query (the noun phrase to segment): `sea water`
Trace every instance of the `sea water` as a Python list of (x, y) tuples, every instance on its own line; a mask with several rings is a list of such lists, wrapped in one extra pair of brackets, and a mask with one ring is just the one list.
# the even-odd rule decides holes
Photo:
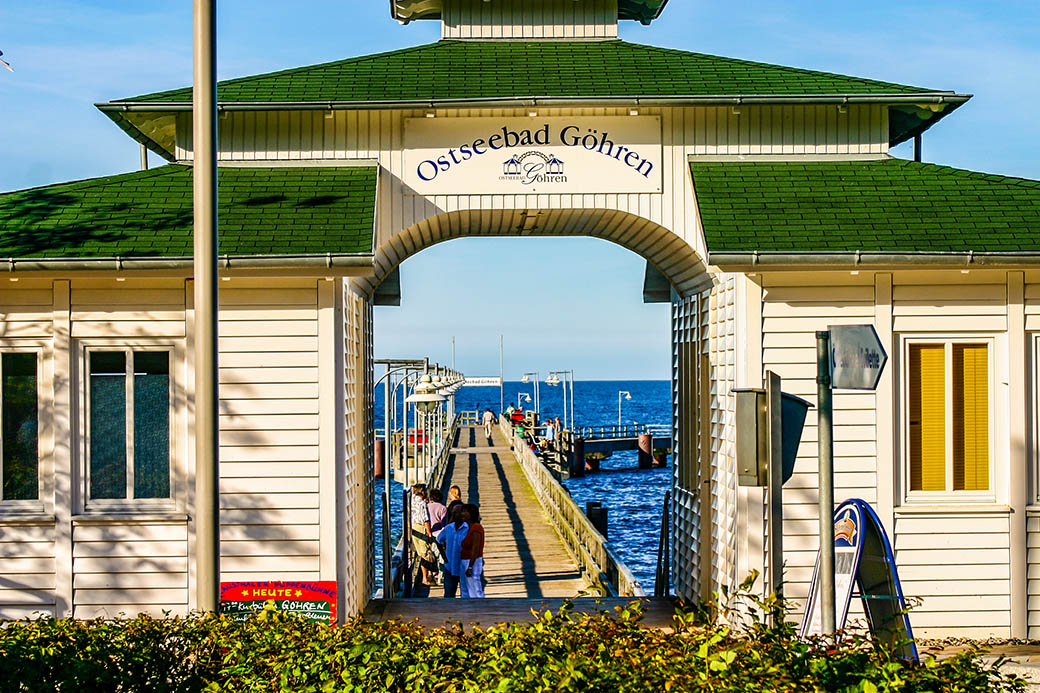
[[(648, 593), (653, 592), (665, 490), (671, 489), (673, 461), (669, 455), (667, 468), (641, 470), (637, 468), (637, 451), (618, 451), (602, 462), (600, 472), (565, 481), (565, 485), (580, 508), (584, 509), (587, 501), (598, 501), (608, 510), (608, 542)], [(624, 424), (638, 423), (670, 426), (672, 420), (671, 385), (669, 381), (626, 381), (575, 381), (574, 386), (574, 416), (577, 426), (609, 426), (618, 424), (619, 393), (629, 393), (631, 400), (620, 394), (621, 420)], [(524, 399), (524, 409), (533, 409), (534, 383), (506, 382), (501, 393), (499, 387), (463, 387), (455, 395), (457, 412), (490, 409), (498, 413), (501, 399), (505, 407)], [(563, 384), (552, 387), (541, 381), (539, 388), (542, 418), (559, 416), (563, 420)], [(376, 587), (382, 585), (382, 521), (381, 500), (384, 489), (384, 482), (378, 479), (374, 490), (376, 522)], [(394, 546), (401, 534), (402, 484), (391, 481), (391, 542)], [(383, 394), (381, 384), (375, 392), (375, 428), (383, 427)], [(529, 403), (520, 393), (529, 394), (533, 401)]]

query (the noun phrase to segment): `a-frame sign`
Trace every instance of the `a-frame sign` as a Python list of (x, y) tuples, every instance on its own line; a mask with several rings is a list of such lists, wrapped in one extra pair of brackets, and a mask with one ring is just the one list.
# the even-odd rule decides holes
[[(880, 520), (869, 504), (859, 499), (848, 499), (834, 511), (835, 591), (837, 626), (839, 630), (845, 626), (853, 593), (853, 583), (857, 586), (873, 637), (894, 647), (901, 657), (918, 661), (918, 656), (891, 546)], [(822, 634), (819, 576), (820, 563), (818, 555), (800, 631), (801, 636)]]

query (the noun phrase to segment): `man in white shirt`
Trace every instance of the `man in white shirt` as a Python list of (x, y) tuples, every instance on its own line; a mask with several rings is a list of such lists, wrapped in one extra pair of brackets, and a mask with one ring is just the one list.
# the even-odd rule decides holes
[(462, 511), (462, 504), (453, 507), (452, 517), (453, 522), (444, 527), (438, 535), (437, 540), (441, 546), (445, 555), (444, 568), (444, 598), (455, 598), (460, 584), (460, 578), (464, 576), (465, 571), (461, 557), (461, 546), (470, 526), (464, 521)]
[(486, 409), (483, 415), (482, 421), (487, 439), (490, 443), (492, 439), (492, 429), (494, 421), (494, 415), (491, 409)]

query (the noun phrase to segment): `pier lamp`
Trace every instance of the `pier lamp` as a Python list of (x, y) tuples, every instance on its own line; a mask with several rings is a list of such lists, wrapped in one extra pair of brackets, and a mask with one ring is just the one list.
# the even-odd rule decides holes
[(622, 397), (626, 400), (631, 400), (632, 398), (630, 392), (626, 391), (618, 391), (618, 428), (620, 428), (622, 424)]
[(416, 386), (412, 395), (408, 396), (405, 401), (416, 405), (419, 410), (424, 413), (430, 413), (442, 402), (447, 398), (437, 392), (437, 387), (433, 382), (433, 378), (427, 373), (422, 376), (419, 383)]
[[(527, 383), (533, 382), (534, 386), (534, 409), (540, 413), (541, 412), (540, 405), (540, 392), (539, 388), (540, 374), (537, 372), (527, 372), (522, 375), (521, 382), (526, 384)], [(533, 376), (533, 380), (532, 382), (531, 376)]]
[[(574, 424), (574, 385), (573, 370), (558, 370), (556, 371), (551, 371), (545, 382), (552, 387), (563, 383), (563, 424), (564, 428), (569, 430)], [(570, 390), (570, 400), (568, 408), (568, 383)], [(565, 377), (561, 380), (560, 375)]]
[(517, 400), (517, 408), (521, 407), (522, 402), (526, 402), (530, 403), (532, 401), (530, 393), (518, 393)]

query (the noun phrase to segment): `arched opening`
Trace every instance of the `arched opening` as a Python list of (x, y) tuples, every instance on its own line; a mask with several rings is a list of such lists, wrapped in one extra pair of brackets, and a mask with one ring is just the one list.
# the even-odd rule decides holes
[[(434, 245), (453, 239), (507, 237), (591, 237), (609, 241), (640, 255), (667, 285), (666, 299), (671, 301), (671, 386), (667, 394), (669, 407), (668, 420), (675, 440), (671, 468), (676, 475), (692, 480), (699, 477), (698, 458), (691, 446), (687, 452), (673, 433), (684, 427), (690, 431), (699, 429), (672, 417), (675, 413), (692, 410), (698, 405), (699, 388), (681, 385), (697, 368), (697, 360), (684, 353), (683, 343), (695, 336), (696, 324), (691, 331), (687, 304), (712, 286), (711, 278), (701, 257), (685, 239), (657, 223), (630, 213), (604, 209), (522, 209), (518, 210), (468, 210), (440, 213), (407, 228), (382, 241), (376, 251), (376, 273), (371, 277), (354, 280), (355, 288), (371, 299), (395, 295), (394, 290), (387, 292), (384, 283), (398, 282), (397, 269), (406, 259)], [(671, 522), (672, 529), (681, 525), (687, 536), (677, 542), (685, 545), (685, 550), (675, 552), (695, 561), (700, 548), (700, 497), (694, 492), (692, 502), (676, 503)], [(686, 565), (694, 574), (691, 579), (695, 585), (701, 583), (700, 568)]]
[(375, 272), (373, 276), (355, 280), (356, 287), (371, 297), (380, 285), (404, 260), (425, 248), (444, 241), (465, 237), (524, 236), (588, 236), (612, 241), (642, 256), (666, 278), (679, 296), (689, 296), (708, 287), (711, 281), (702, 258), (684, 237), (649, 219), (625, 211), (581, 208), (545, 209), (484, 209), (443, 212), (406, 228), (386, 239), (381, 239), (375, 254)]

